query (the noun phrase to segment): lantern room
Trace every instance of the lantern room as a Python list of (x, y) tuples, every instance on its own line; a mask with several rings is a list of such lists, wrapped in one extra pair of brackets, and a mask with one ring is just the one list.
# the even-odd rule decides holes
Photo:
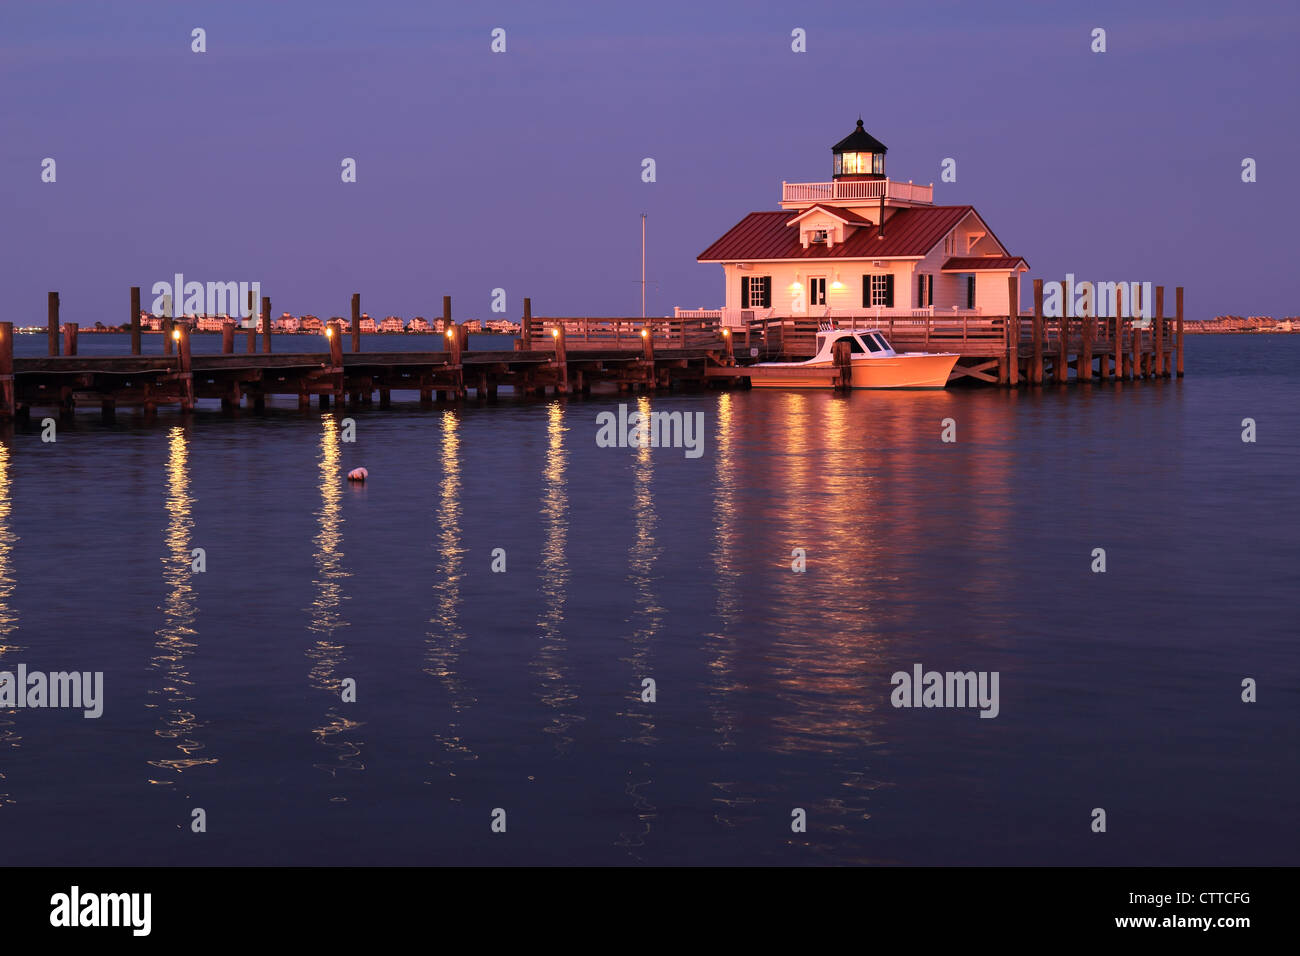
[(834, 161), (833, 178), (838, 181), (885, 179), (885, 155), (887, 147), (864, 130), (863, 120), (859, 117), (855, 130), (832, 148)]

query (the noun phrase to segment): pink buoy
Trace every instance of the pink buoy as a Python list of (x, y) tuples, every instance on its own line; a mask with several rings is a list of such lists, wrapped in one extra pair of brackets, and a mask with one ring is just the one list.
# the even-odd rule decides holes
[(358, 467), (349, 472), (347, 478), (352, 481), (363, 482), (368, 478), (368, 472), (366, 468), (362, 467)]

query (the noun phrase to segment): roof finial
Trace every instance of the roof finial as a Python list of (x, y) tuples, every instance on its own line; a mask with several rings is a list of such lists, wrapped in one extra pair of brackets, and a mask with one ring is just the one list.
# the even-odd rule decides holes
[(862, 129), (864, 124), (861, 115), (860, 115), (857, 121), (857, 127)]

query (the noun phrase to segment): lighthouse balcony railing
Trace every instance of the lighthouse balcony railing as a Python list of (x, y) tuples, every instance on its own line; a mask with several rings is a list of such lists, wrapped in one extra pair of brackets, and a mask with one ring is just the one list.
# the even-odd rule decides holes
[(795, 183), (782, 182), (782, 202), (829, 202), (849, 200), (873, 200), (886, 199), (929, 204), (933, 203), (933, 184), (923, 185), (886, 179), (872, 180)]

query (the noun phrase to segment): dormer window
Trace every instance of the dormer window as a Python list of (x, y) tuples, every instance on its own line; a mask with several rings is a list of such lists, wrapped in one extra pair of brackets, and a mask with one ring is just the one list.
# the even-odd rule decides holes
[(811, 242), (816, 243), (826, 243), (828, 240), (828, 230), (824, 228), (811, 230)]

